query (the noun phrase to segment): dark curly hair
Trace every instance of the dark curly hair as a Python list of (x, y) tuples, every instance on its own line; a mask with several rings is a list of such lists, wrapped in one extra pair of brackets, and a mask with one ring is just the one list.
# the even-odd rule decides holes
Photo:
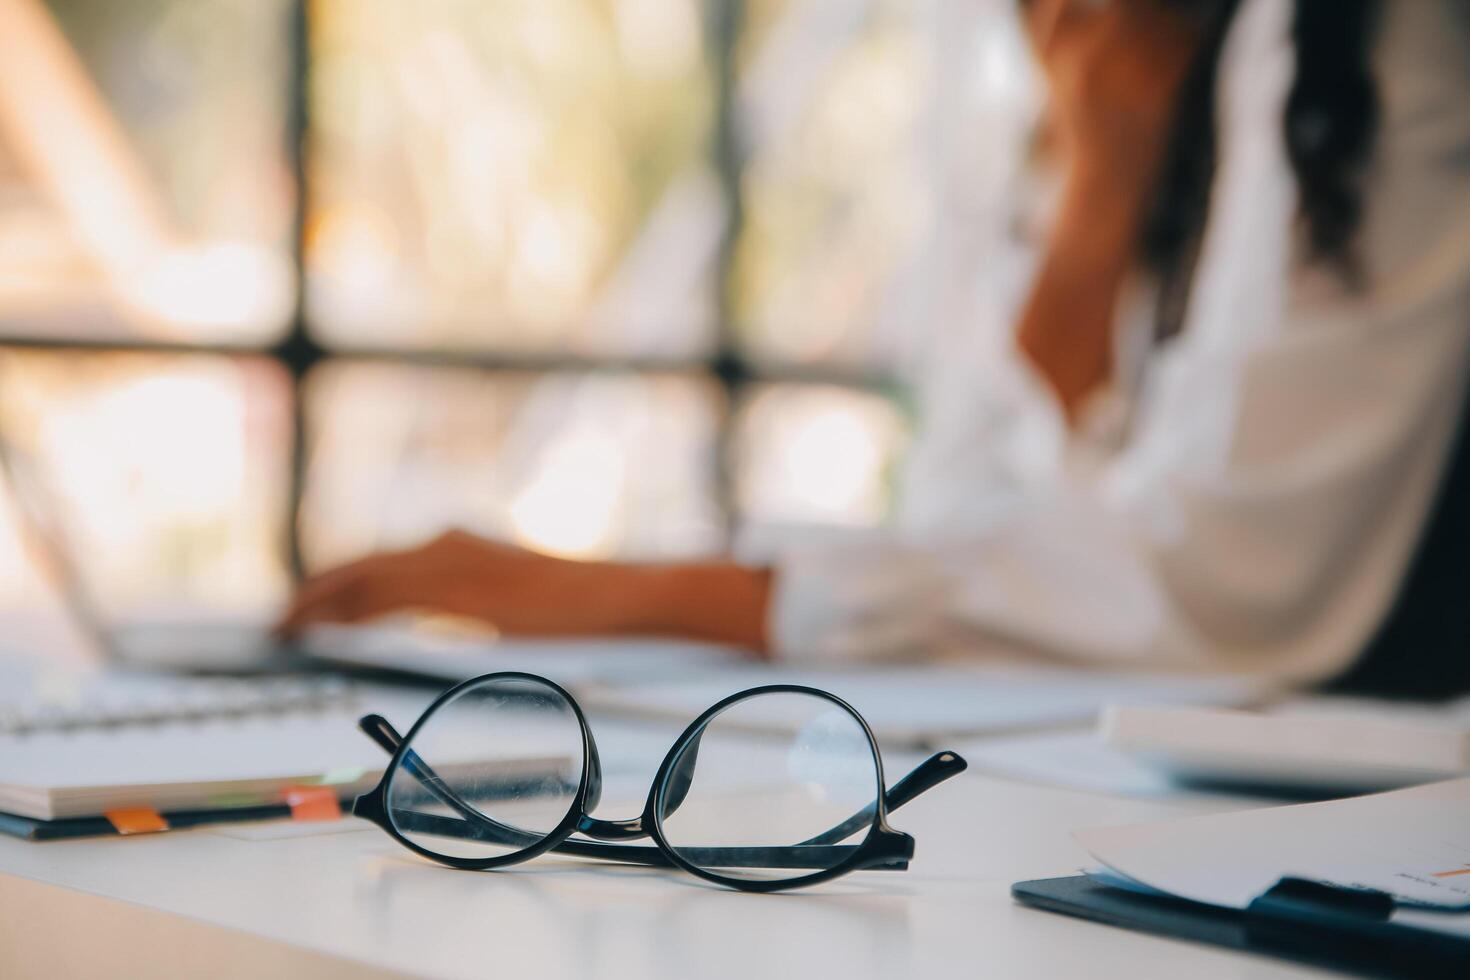
[[(1378, 93), (1370, 62), (1382, 0), (1296, 0), (1291, 31), (1296, 57), (1296, 75), (1286, 103), (1281, 129), (1299, 193), (1299, 216), (1311, 261), (1333, 265), (1351, 287), (1361, 285), (1363, 274), (1353, 246), (1363, 211), (1362, 178), (1371, 157), (1379, 122)], [(1165, 0), (1202, 19), (1204, 33), (1199, 53), (1181, 91), (1174, 129), (1141, 241), (1142, 261), (1159, 277), (1160, 295), (1156, 325), (1160, 339), (1176, 334), (1183, 325), (1199, 246), (1208, 213), (1216, 162), (1215, 96), (1219, 62), (1227, 31), (1240, 7), (1240, 0)]]

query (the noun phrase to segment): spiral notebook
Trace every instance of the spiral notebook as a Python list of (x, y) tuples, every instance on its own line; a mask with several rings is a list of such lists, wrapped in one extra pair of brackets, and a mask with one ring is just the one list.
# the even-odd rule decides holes
[[(356, 729), (356, 718), (367, 710), (383, 710), (382, 694), (366, 707), (358, 690), (339, 681), (287, 679), (259, 680), (207, 680), (107, 672), (74, 680), (43, 679), (4, 685), (0, 694), (0, 831), (36, 839), (113, 831), (108, 813), (146, 811), (160, 813), (169, 827), (233, 819), (261, 819), (291, 815), (290, 798), (304, 788), (324, 788), (344, 802), (377, 782), (388, 760), (382, 750)], [(542, 770), (558, 762), (511, 744), (474, 745), (472, 761), (512, 777)], [(411, 716), (421, 705), (404, 704), (396, 714)]]

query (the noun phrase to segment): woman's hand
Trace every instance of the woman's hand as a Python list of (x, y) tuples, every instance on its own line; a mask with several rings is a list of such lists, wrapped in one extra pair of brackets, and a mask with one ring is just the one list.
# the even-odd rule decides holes
[(453, 530), (416, 549), (376, 554), (316, 576), (303, 584), (277, 629), (288, 636), (315, 622), (356, 623), (395, 611), (414, 609), (447, 613), (482, 621), (505, 634), (531, 636), (569, 635), (674, 634), (764, 650), (770, 573), (729, 563), (650, 565), (571, 561), (547, 556)]

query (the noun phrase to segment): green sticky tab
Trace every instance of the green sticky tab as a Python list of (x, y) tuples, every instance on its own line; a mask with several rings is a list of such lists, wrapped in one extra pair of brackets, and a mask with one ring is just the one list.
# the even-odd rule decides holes
[(366, 771), (363, 767), (341, 767), (327, 771), (318, 781), (318, 785), (337, 785), (355, 782), (361, 778)]
[(234, 809), (255, 806), (265, 802), (264, 798), (258, 794), (236, 793), (209, 796), (207, 802), (210, 809)]

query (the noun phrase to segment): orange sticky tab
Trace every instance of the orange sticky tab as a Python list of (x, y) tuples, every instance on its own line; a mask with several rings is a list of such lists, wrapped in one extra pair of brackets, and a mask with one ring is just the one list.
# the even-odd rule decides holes
[(159, 832), (170, 830), (167, 820), (156, 810), (149, 808), (127, 808), (107, 811), (103, 815), (120, 835), (128, 835)]
[(327, 787), (292, 787), (286, 791), (285, 797), (294, 821), (333, 821), (341, 819), (342, 814), (340, 803), (334, 791)]

